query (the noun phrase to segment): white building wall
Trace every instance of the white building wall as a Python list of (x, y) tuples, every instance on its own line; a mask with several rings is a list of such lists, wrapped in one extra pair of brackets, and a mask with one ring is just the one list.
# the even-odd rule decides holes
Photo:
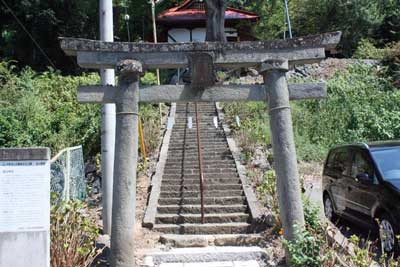
[[(168, 31), (169, 36), (168, 37), (168, 42), (171, 43), (176, 41), (177, 42), (203, 42), (205, 41), (206, 33), (206, 29), (204, 28), (196, 28), (192, 30), (192, 41), (190, 38), (190, 29), (180, 28), (173, 28)], [(237, 30), (233, 28), (227, 28), (225, 29), (227, 37), (237, 37), (238, 35)]]

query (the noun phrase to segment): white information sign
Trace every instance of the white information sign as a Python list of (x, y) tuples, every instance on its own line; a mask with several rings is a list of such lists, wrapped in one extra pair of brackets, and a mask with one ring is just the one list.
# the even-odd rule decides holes
[(50, 211), (50, 163), (46, 160), (34, 160), (30, 161), (0, 161), (0, 232), (23, 232), (48, 230), (50, 226), (49, 209)]
[(172, 129), (174, 124), (174, 118), (170, 117), (168, 117), (167, 122), (167, 129)]
[(192, 129), (193, 125), (192, 117), (188, 117), (187, 120), (188, 120), (187, 125), (188, 128), (191, 129)]

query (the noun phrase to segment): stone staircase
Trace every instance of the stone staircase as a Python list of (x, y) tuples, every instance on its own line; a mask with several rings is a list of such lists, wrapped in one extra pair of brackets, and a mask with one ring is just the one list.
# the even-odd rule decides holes
[[(252, 232), (251, 224), (257, 211), (252, 210), (248, 203), (249, 194), (253, 194), (248, 185), (243, 186), (247, 181), (238, 171), (238, 162), (234, 157), (227, 141), (226, 132), (220, 120), (218, 120), (218, 128), (214, 124), (214, 117), (218, 117), (218, 113), (214, 103), (198, 103), (201, 135), (204, 181), (204, 197), (205, 223), (201, 224), (200, 185), (198, 156), (196, 135), (197, 133), (194, 103), (176, 104), (175, 122), (168, 136), (169, 140), (167, 154), (162, 163), (162, 174), (158, 173), (160, 180), (153, 185), (149, 206), (143, 224), (163, 233), (196, 235), (201, 234), (235, 234)], [(188, 127), (188, 117), (192, 118), (192, 128)], [(256, 198), (251, 195), (252, 202)]]

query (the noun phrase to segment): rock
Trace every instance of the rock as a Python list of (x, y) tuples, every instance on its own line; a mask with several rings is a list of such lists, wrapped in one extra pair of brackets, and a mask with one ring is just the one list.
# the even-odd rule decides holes
[(177, 235), (161, 235), (160, 237), (160, 241), (162, 244), (169, 245), (173, 247), (183, 248), (184, 247), (207, 247), (209, 242), (207, 238), (201, 235), (197, 236), (192, 235), (189, 237), (190, 236), (181, 235), (183, 236)]
[(272, 169), (267, 158), (267, 154), (262, 147), (256, 147), (252, 158), (251, 164), (255, 167), (259, 168), (264, 171)]

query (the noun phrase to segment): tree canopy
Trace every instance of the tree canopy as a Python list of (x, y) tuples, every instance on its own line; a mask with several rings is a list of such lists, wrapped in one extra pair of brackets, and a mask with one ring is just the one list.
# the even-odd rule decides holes
[[(55, 0), (47, 1), (25, 0), (16, 1), (12, 0), (0, 0), (0, 60), (16, 60), (20, 66), (28, 65), (37, 70), (46, 70), (48, 66), (52, 66), (66, 73), (77, 73), (79, 69), (73, 59), (66, 57), (60, 48), (57, 38), (62, 36), (98, 39), (98, 0)], [(370, 39), (375, 45), (383, 47), (386, 43), (400, 41), (400, 0), (289, 0), (289, 6), (294, 36), (299, 36), (337, 30), (344, 31), (341, 46), (341, 53), (345, 56), (351, 56), (361, 39)], [(125, 13), (130, 16), (128, 23), (131, 39), (135, 41), (151, 39), (151, 7), (147, 0), (114, 0), (114, 33), (116, 40), (128, 41), (128, 28), (125, 19)], [(254, 12), (260, 15), (260, 20), (252, 29), (254, 36), (260, 39), (267, 39), (284, 38), (286, 30), (284, 8), (282, 1), (272, 0), (227, 0), (228, 6), (239, 8)], [(183, 0), (168, 0), (157, 6), (157, 12), (182, 3)]]

